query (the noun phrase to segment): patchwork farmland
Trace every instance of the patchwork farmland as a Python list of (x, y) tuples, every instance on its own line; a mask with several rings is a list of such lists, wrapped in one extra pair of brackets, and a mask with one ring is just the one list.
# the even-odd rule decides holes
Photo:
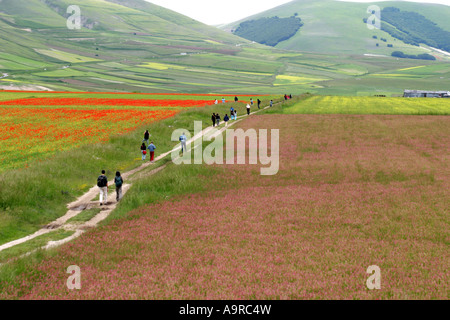
[[(305, 95), (276, 105), (237, 124), (238, 128), (280, 129), (280, 172), (269, 178), (258, 175), (259, 166), (244, 165), (178, 166), (163, 161), (168, 167), (148, 179), (133, 179), (133, 187), (105, 223), (65, 246), (24, 260), (13, 257), (30, 250), (26, 244), (3, 251), (0, 256), (6, 264), (0, 270), (1, 298), (46, 299), (372, 299), (440, 299), (446, 297), (447, 208), (445, 199), (448, 188), (449, 107), (444, 99), (421, 99), (345, 97), (322, 97)], [(189, 108), (170, 118), (149, 123), (150, 131), (158, 134), (157, 141), (170, 140), (171, 126), (188, 127), (194, 118), (207, 121), (212, 111), (224, 112), (234, 105), (244, 115), (245, 103)], [(67, 178), (89, 187), (98, 164), (85, 171), (78, 167), (57, 167), (56, 162), (69, 161), (73, 156), (61, 154), (59, 158), (45, 160), (40, 164), (14, 172), (15, 177), (42, 170), (53, 163), (55, 172), (67, 172)], [(67, 290), (65, 268), (68, 261), (84, 269), (84, 290), (75, 292)], [(383, 290), (372, 292), (365, 287), (366, 268), (374, 263), (384, 270)], [(138, 142), (142, 129), (128, 132), (119, 140), (104, 141), (104, 150), (123, 148), (130, 135)], [(36, 239), (34, 245), (65, 238), (72, 234), (59, 231)], [(33, 218), (22, 215), (29, 223), (2, 223), (18, 234), (19, 227), (32, 230)], [(58, 199), (50, 206), (56, 210), (77, 193), (70, 190), (70, 195)], [(107, 155), (100, 166), (117, 169), (117, 163)], [(18, 275), (13, 271), (18, 263), (26, 263), (27, 267)], [(161, 152), (172, 149), (173, 143), (164, 143)], [(7, 170), (2, 177), (11, 177), (14, 170)], [(72, 170), (78, 170), (84, 178), (76, 178)], [(262, 97), (265, 104), (276, 97)], [(2, 199), (14, 201), (12, 193)], [(122, 165), (135, 156), (128, 154)], [(82, 219), (90, 219), (98, 213), (94, 212)], [(20, 185), (12, 183), (8, 188), (17, 189)]]

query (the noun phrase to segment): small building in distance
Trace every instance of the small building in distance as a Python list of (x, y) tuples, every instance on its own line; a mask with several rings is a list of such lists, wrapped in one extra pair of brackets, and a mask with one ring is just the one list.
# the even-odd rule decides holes
[(450, 98), (450, 91), (436, 91), (416, 90), (404, 90), (404, 94), (403, 97), (407, 97), (418, 98), (422, 97), (429, 98)]

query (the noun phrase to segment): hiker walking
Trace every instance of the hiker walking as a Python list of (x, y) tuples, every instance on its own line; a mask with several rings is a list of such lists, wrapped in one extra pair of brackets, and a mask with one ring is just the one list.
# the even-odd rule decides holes
[(187, 145), (186, 147), (187, 138), (184, 132), (183, 133), (179, 138), (180, 143), (181, 141), (181, 150), (183, 154), (186, 149), (187, 152)]
[(227, 128), (228, 121), (230, 120), (227, 114), (226, 114), (224, 118), (225, 125)]
[(223, 104), (227, 102), (226, 101), (225, 98), (222, 98), (222, 102)]
[(211, 117), (212, 123), (213, 123), (213, 127), (215, 127), (216, 121), (216, 116), (214, 112)]
[(273, 100), (271, 100), (270, 103), (270, 107), (273, 107)]
[(251, 108), (249, 104), (248, 103), (246, 107), (247, 111), (247, 115), (250, 115), (250, 108)]
[(122, 196), (122, 190), (123, 180), (119, 171), (117, 171), (116, 174), (114, 181), (116, 188), (116, 201), (118, 202), (121, 200)]
[(142, 143), (141, 148), (142, 160), (145, 160), (146, 158), (146, 154), (147, 154), (146, 150), (147, 148), (145, 144), (146, 143)]
[(251, 97), (250, 101), (250, 105), (253, 106), (253, 99)]
[(99, 188), (99, 194), (100, 192), (99, 200), (101, 207), (104, 203), (106, 206), (107, 202), (107, 187), (108, 183), (107, 178), (105, 174), (105, 170), (102, 170), (102, 174), (98, 177), (97, 181), (97, 185)]
[(237, 109), (234, 109), (234, 120), (237, 120)]
[(149, 144), (147, 143), (149, 143), (149, 139), (150, 135), (149, 130), (146, 130), (144, 134), (144, 138), (142, 142), (145, 143)]
[(258, 108), (259, 110), (260, 108), (261, 100), (258, 98), (257, 102)]
[(156, 147), (153, 142), (153, 140), (148, 147), (148, 149), (150, 153), (150, 162), (154, 163), (154, 156), (156, 148)]
[(217, 112), (216, 117), (216, 125), (219, 126), (220, 125), (220, 121), (221, 119), (219, 114)]
[(232, 106), (230, 109), (230, 115), (231, 119), (233, 119), (234, 113), (234, 109)]

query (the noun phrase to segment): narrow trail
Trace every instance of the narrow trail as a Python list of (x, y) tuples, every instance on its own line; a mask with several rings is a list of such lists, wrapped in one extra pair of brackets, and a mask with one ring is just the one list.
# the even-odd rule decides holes
[[(26, 256), (40, 249), (46, 250), (60, 246), (77, 238), (90, 229), (94, 228), (101, 222), (107, 218), (117, 206), (115, 189), (109, 189), (114, 183), (112, 182), (108, 182), (108, 196), (106, 205), (100, 206), (98, 201), (93, 201), (99, 194), (98, 186), (94, 186), (88, 191), (73, 202), (67, 205), (68, 210), (65, 215), (52, 222), (43, 228), (30, 235), (4, 244), (0, 246), (0, 252), (13, 247), (24, 243), (43, 235), (59, 230), (74, 231), (74, 234), (64, 239), (57, 241), (49, 241), (47, 245), (22, 255), (21, 257)], [(139, 173), (135, 178), (141, 178), (145, 175), (147, 177), (155, 174), (165, 168), (167, 164), (160, 166), (149, 172), (141, 172), (150, 166), (155, 166), (156, 163), (176, 151), (181, 150), (181, 145), (178, 145), (171, 150), (155, 158), (153, 164), (149, 161), (132, 170), (122, 174), (124, 182), (132, 176)], [(71, 219), (77, 216), (86, 210), (94, 209), (99, 208), (102, 210), (90, 220), (85, 222), (77, 223), (67, 222)], [(209, 126), (187, 141), (186, 146), (188, 147), (218, 127)], [(244, 119), (248, 117), (248, 115), (237, 116), (237, 120), (229, 120), (228, 126), (224, 126), (223, 121), (217, 134), (221, 133)], [(123, 185), (122, 190), (122, 198), (129, 191), (132, 185), (128, 183)], [(250, 115), (258, 113), (271, 107), (267, 106), (250, 113)], [(274, 106), (278, 104), (274, 102)]]

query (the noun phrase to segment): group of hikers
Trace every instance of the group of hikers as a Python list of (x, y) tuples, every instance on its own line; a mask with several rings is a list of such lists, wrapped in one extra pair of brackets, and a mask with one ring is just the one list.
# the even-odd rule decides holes
[[(97, 182), (97, 186), (99, 187), (100, 195), (99, 199), (100, 205), (107, 204), (108, 180), (106, 176), (106, 171), (102, 169), (102, 174), (98, 177)], [(116, 188), (116, 200), (118, 203), (122, 197), (122, 187), (124, 182), (120, 172), (118, 171), (117, 170), (116, 175), (114, 180), (114, 184)]]
[[(107, 172), (104, 170), (102, 170), (102, 174), (98, 177), (97, 181), (97, 185), (99, 188), (100, 195), (99, 200), (101, 206), (107, 203), (108, 180), (105, 174)], [(150, 134), (148, 129), (144, 133), (144, 138), (142, 142), (141, 148), (142, 160), (146, 160), (147, 150), (149, 150), (150, 154), (150, 162), (154, 163), (154, 155), (156, 148), (152, 140), (147, 148), (145, 143), (149, 144)], [(124, 182), (120, 172), (118, 170), (114, 180), (114, 184), (116, 188), (116, 201), (119, 202), (122, 197), (122, 187)]]
[[(237, 119), (237, 110), (232, 107), (230, 109), (230, 116), (227, 115), (229, 114), (225, 114), (223, 121), (225, 122), (225, 126), (229, 125), (228, 124), (228, 121)], [(221, 125), (220, 124), (221, 118), (219, 114), (213, 113), (211, 117), (212, 123), (213, 123), (213, 127)], [(250, 115), (251, 108), (254, 104), (253, 98), (251, 98), (249, 103), (246, 104), (247, 115)], [(260, 109), (262, 101), (261, 101), (258, 97), (257, 102), (258, 109)], [(270, 100), (270, 107), (273, 107), (273, 100)], [(235, 97), (235, 102), (237, 102), (239, 98)], [(285, 97), (287, 97), (286, 94)]]
[[(146, 159), (148, 149), (150, 156), (150, 162), (154, 164), (154, 158), (156, 147), (153, 141), (150, 142), (150, 134), (148, 129), (144, 133), (144, 137), (140, 149), (143, 161), (147, 160)], [(102, 170), (102, 174), (98, 178), (97, 183), (100, 193), (100, 205), (106, 204), (108, 187), (108, 181), (104, 170)], [(122, 186), (124, 182), (122, 176), (118, 170), (114, 180), (114, 184), (116, 188), (116, 201), (118, 202), (122, 197)], [(227, 126), (229, 120), (237, 120), (237, 110), (232, 107), (230, 109), (230, 117), (226, 113), (223, 120), (225, 122), (225, 126)], [(181, 151), (183, 154), (186, 149), (187, 138), (184, 132), (179, 138), (181, 145)], [(214, 127), (220, 125), (221, 118), (219, 114), (213, 113), (211, 119)], [(252, 97), (246, 107), (247, 111), (247, 115), (250, 115), (250, 110), (254, 103), (253, 99)], [(262, 102), (260, 99), (257, 99), (257, 105), (259, 110)], [(292, 98), (292, 95), (288, 95), (284, 95), (285, 100)], [(270, 100), (270, 107), (273, 107), (273, 100)], [(237, 95), (233, 100), (238, 103)], [(226, 101), (223, 97), (221, 102), (226, 103)], [(215, 104), (217, 104), (218, 100), (215, 100)]]
[[(237, 112), (232, 106), (230, 109), (230, 116), (227, 115), (229, 114), (225, 114), (223, 121), (225, 122), (225, 126), (229, 125), (228, 124), (228, 121), (237, 119)], [(212, 123), (213, 123), (213, 127), (221, 125), (220, 124), (221, 118), (219, 114), (220, 113), (213, 113), (211, 117)]]
[[(150, 162), (154, 163), (154, 156), (156, 148), (153, 141), (149, 144), (150, 134), (148, 130), (147, 129), (144, 133), (144, 138), (142, 142), (141, 148), (142, 159), (143, 161), (146, 160), (147, 150), (149, 150), (150, 156)], [(146, 144), (147, 142), (148, 146)]]
[[(146, 143), (149, 143), (150, 135), (149, 130), (144, 131), (144, 138), (140, 149), (141, 151), (143, 161), (146, 160), (147, 150), (149, 150), (150, 156), (150, 162), (154, 164), (154, 158), (156, 147), (153, 141), (151, 141), (147, 148)], [(106, 176), (106, 171), (102, 169), (102, 174), (98, 177), (97, 181), (97, 185), (99, 188), (100, 195), (99, 198), (100, 205), (107, 204), (108, 180)], [(114, 184), (116, 188), (116, 201), (119, 202), (122, 197), (122, 187), (124, 182), (120, 172), (118, 170), (114, 180)], [(181, 144), (181, 150), (183, 154), (186, 149), (187, 150), (186, 146), (187, 138), (184, 132), (180, 137), (179, 140)]]

